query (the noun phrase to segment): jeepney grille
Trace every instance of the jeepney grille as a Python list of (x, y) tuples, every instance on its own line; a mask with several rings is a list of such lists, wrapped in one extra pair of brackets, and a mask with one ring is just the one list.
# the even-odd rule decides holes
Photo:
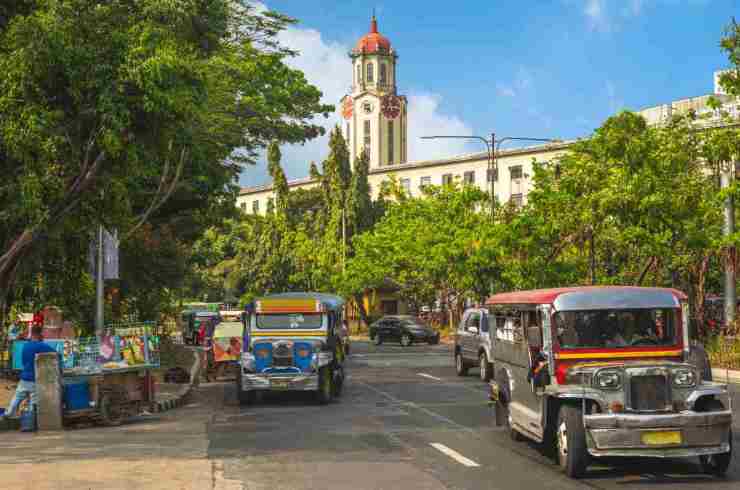
[(293, 366), (293, 362), (292, 351), (288, 346), (284, 345), (278, 345), (273, 352), (273, 366), (278, 367), (284, 367)]
[(668, 378), (664, 375), (641, 375), (630, 378), (630, 401), (631, 409), (637, 411), (654, 411), (665, 410), (669, 404)]

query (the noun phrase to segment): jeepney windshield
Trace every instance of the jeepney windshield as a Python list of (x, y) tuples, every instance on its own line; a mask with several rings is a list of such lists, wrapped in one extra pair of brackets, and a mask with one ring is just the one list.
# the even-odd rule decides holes
[(317, 329), (322, 327), (322, 313), (282, 313), (280, 314), (256, 314), (256, 322), (257, 328), (264, 329)]
[(561, 348), (565, 349), (608, 348), (619, 348), (641, 346), (660, 346), (675, 345), (677, 341), (677, 325), (678, 321), (677, 310), (671, 309), (620, 309), (618, 310), (597, 310), (556, 312), (555, 317), (555, 334)]

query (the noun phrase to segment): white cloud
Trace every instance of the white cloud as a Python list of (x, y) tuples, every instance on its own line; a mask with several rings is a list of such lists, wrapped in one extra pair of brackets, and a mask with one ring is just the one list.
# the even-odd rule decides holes
[(516, 93), (514, 89), (510, 86), (502, 83), (498, 83), (496, 84), (497, 92), (498, 94), (505, 97), (515, 97)]
[[(290, 66), (303, 71), (308, 81), (319, 88), (323, 92), (322, 102), (335, 105), (339, 111), (339, 100), (351, 90), (352, 77), (351, 62), (347, 55), (351, 46), (326, 40), (317, 30), (293, 26), (280, 33), (279, 40), (286, 46), (299, 52), (299, 55), (286, 61)], [(447, 140), (421, 141), (418, 136), (431, 133), (461, 135), (472, 134), (471, 128), (453, 115), (441, 114), (439, 107), (442, 98), (434, 93), (416, 92), (405, 93), (401, 79), (400, 95), (407, 94), (409, 103), (408, 146), (408, 161), (443, 157), (467, 152), (466, 145), (463, 140)], [(312, 140), (303, 145), (283, 145), (281, 149), (283, 166), (289, 179), (307, 177), (310, 162), (314, 161), (319, 165), (328, 153), (328, 131), (341, 121), (338, 111), (328, 119), (319, 118), (315, 121), (326, 129), (327, 135)], [(242, 172), (241, 185), (254, 185), (269, 182), (264, 161)]]
[(442, 158), (470, 152), (470, 141), (461, 139), (447, 139), (421, 140), (422, 136), (448, 135), (465, 136), (474, 134), (471, 128), (457, 117), (444, 115), (439, 110), (439, 106), (442, 99), (439, 95), (428, 93), (416, 93), (408, 96), (409, 109), (408, 114), (409, 121), (408, 130), (408, 160), (413, 161)]
[(583, 13), (587, 20), (588, 28), (593, 31), (610, 32), (619, 28), (620, 22), (626, 19), (639, 16), (642, 12), (643, 0), (615, 0), (611, 1), (603, 0), (586, 0), (583, 3)]

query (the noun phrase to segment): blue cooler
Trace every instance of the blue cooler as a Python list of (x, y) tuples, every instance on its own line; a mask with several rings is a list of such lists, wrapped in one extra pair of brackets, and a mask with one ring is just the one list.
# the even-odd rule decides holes
[(64, 380), (64, 406), (65, 410), (70, 411), (86, 409), (90, 408), (89, 382), (82, 380), (76, 380), (74, 381)]

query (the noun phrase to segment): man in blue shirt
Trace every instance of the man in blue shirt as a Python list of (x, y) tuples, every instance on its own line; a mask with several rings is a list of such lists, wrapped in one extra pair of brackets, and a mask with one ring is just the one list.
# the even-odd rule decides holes
[(21, 374), (19, 383), (6, 415), (9, 417), (13, 417), (17, 416), (17, 411), (22, 401), (29, 398), (32, 405), (36, 405), (35, 374), (35, 360), (36, 354), (51, 352), (56, 352), (54, 348), (43, 342), (42, 335), (42, 328), (39, 324), (32, 327), (32, 340), (23, 347), (22, 354), (22, 362), (23, 368)]

